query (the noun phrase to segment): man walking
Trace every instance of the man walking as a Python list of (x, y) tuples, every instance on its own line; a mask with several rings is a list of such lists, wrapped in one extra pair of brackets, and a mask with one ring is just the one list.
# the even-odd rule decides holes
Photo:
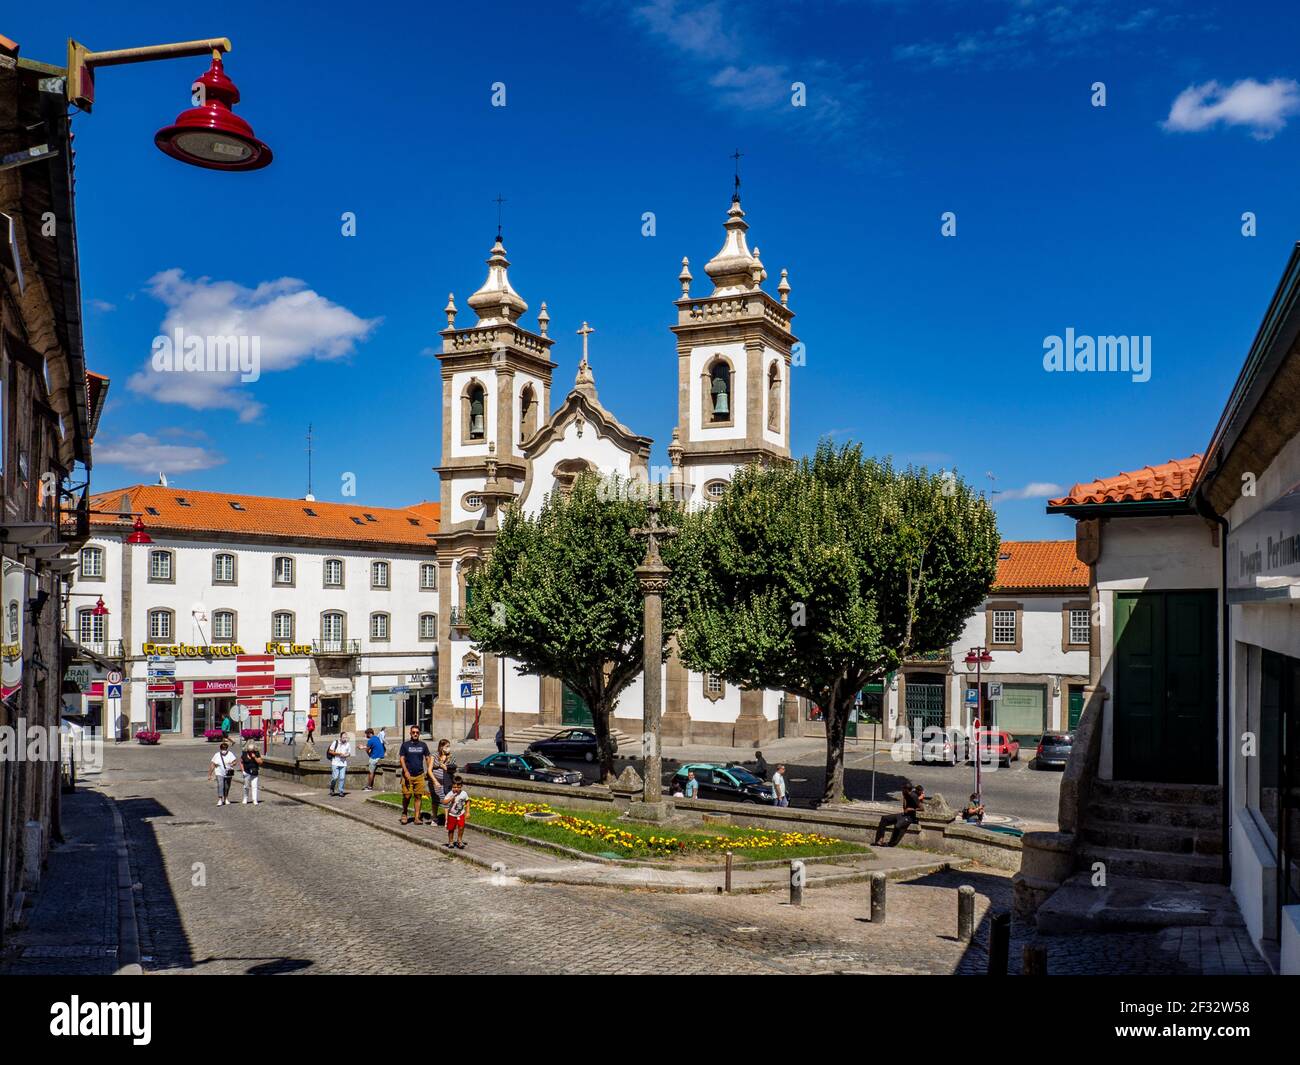
[(345, 779), (350, 757), (352, 753), (352, 747), (348, 739), (348, 734), (344, 731), (330, 746), (327, 753), (331, 760), (331, 771), (330, 794), (339, 797), (345, 797)]
[(776, 797), (776, 807), (788, 807), (789, 803), (787, 786), (785, 774), (787, 767), (783, 764), (777, 764), (775, 772), (772, 776), (772, 782)]
[[(398, 762), (402, 777), (402, 794), (403, 798), (401, 824), (420, 823), (421, 809), (425, 788), (425, 780), (431, 769), (432, 757), (429, 747), (421, 740), (418, 726), (412, 725), (409, 731), (409, 739), (400, 745)], [(413, 798), (415, 808), (413, 819), (407, 814)]]
[(373, 728), (367, 728), (366, 733), (366, 739), (365, 743), (368, 759), (368, 781), (363, 791), (374, 791), (375, 776), (381, 760), (386, 755), (386, 747), (383, 737), (375, 734)]

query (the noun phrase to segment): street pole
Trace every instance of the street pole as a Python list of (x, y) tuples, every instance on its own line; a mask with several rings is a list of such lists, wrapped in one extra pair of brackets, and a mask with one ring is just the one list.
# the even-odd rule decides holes
[(501, 667), (501, 676), (499, 694), (499, 700), (501, 708), (501, 718), (502, 752), (507, 751), (506, 730), (506, 720), (505, 695), (506, 673), (505, 668), (506, 660), (504, 655), (500, 655)]
[(658, 541), (677, 535), (677, 529), (659, 525), (660, 504), (657, 486), (651, 486), (648, 504), (648, 522), (645, 528), (632, 530), (634, 536), (647, 540), (646, 556), (636, 573), (643, 598), (643, 672), (643, 794), (638, 815), (654, 820), (665, 820), (667, 811), (662, 799), (660, 724), (661, 715), (663, 659), (662, 597), (667, 588), (671, 569), (661, 561)]

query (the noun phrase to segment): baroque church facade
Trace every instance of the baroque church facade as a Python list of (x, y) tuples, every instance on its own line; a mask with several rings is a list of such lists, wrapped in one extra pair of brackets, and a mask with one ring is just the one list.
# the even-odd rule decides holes
[[(456, 729), (479, 699), (484, 728), (501, 719), (503, 700), (508, 727), (582, 725), (589, 719), (580, 699), (557, 679), (520, 674), (514, 661), (475, 651), (464, 617), (466, 578), (490, 553), (505, 507), (538, 513), (548, 492), (563, 491), (583, 471), (649, 480), (651, 439), (628, 428), (601, 404), (587, 353), (587, 325), (582, 328), (582, 356), (572, 388), (552, 410), (552, 347), (546, 303), (541, 304), (534, 329), (522, 323), (529, 306), (511, 285), (505, 248), (498, 232), (483, 285), (466, 301), (477, 320), (460, 326), (454, 296), (449, 297), (440, 359), (442, 390), (441, 522), (437, 551), (439, 572), (437, 729)], [(757, 249), (750, 251), (744, 211), (736, 194), (727, 213), (723, 246), (704, 268), (713, 291), (693, 296), (689, 260), (683, 259), (673, 332), (676, 336), (678, 415), (668, 450), (675, 492), (692, 507), (708, 506), (742, 465), (789, 460), (790, 376), (794, 344), (787, 272), (782, 270), (775, 297), (763, 288), (767, 275)], [(662, 729), (665, 742), (752, 746), (777, 735), (782, 693), (744, 690), (717, 677), (688, 671), (674, 654), (665, 665)], [(639, 734), (643, 709), (640, 677), (620, 697), (611, 726)], [(466, 682), (474, 695), (461, 697)]]

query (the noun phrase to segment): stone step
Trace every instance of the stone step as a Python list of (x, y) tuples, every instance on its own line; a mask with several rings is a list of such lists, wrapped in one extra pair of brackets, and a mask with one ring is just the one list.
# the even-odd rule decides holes
[(1096, 862), (1104, 863), (1107, 877), (1121, 877), (1167, 881), (1184, 881), (1207, 884), (1220, 882), (1222, 877), (1222, 856), (1189, 854), (1173, 854), (1166, 852), (1132, 849), (1121, 849), (1086, 843), (1079, 848), (1079, 868), (1088, 870)]
[(1222, 855), (1222, 835), (1217, 827), (1178, 827), (1159, 824), (1139, 824), (1126, 819), (1121, 821), (1089, 820), (1083, 830), (1084, 839), (1089, 844), (1118, 850), (1152, 851), (1175, 854)]
[(1086, 809), (1086, 822), (1098, 821), (1142, 825), (1152, 825), (1192, 829), (1217, 830), (1221, 829), (1221, 808), (1198, 803), (1185, 805), (1149, 802), (1126, 802), (1119, 799), (1100, 799), (1094, 794)]
[(1035, 922), (1038, 933), (1049, 935), (1086, 931), (1146, 931), (1175, 926), (1240, 926), (1244, 923), (1229, 888), (1221, 884), (1176, 882), (1109, 876), (1105, 887), (1093, 887), (1091, 874), (1081, 873), (1070, 878), (1037, 910)]
[(1095, 800), (1109, 802), (1196, 805), (1219, 807), (1222, 794), (1219, 785), (1174, 784), (1126, 781), (1109, 781), (1096, 779), (1091, 782), (1092, 795)]

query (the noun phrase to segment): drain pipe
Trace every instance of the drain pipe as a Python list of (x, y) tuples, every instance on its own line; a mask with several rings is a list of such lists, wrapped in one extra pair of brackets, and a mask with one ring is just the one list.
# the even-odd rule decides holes
[(1228, 542), (1229, 522), (1206, 505), (1198, 495), (1197, 506), (1203, 516), (1214, 521), (1219, 528), (1221, 564), (1219, 606), (1221, 637), (1220, 661), (1221, 707), (1221, 772), (1222, 776), (1221, 799), (1222, 850), (1221, 879), (1226, 886), (1231, 884), (1230, 831), (1231, 797), (1232, 783), (1230, 768), (1232, 753), (1232, 731), (1230, 697), (1230, 614), (1227, 599), (1228, 575)]

